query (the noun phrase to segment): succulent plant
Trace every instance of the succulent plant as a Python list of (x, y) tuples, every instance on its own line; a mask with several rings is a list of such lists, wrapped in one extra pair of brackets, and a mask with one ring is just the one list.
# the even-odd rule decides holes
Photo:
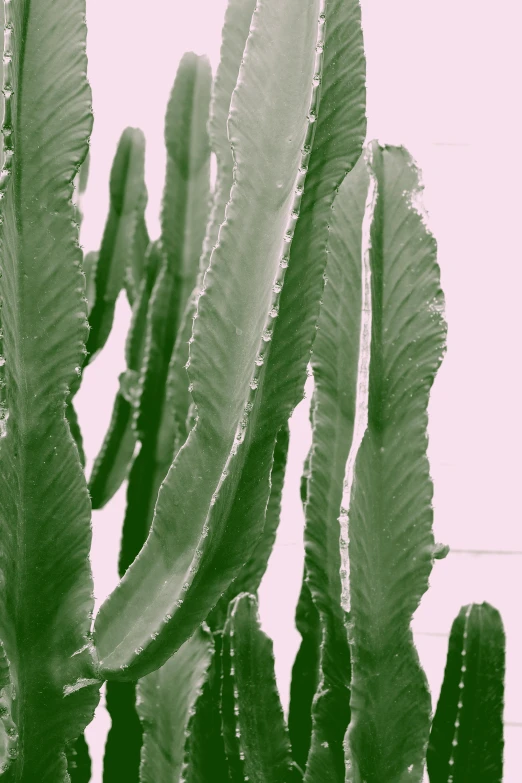
[[(365, 135), (365, 62), (358, 0), (228, 0), (220, 63), (214, 79), (207, 58), (187, 52), (180, 63), (166, 113), (167, 166), (159, 238), (151, 240), (146, 226), (145, 139), (139, 128), (123, 130), (111, 171), (109, 213), (99, 250), (83, 255), (78, 241), (93, 113), (86, 73), (85, 0), (4, 0), (3, 114), (0, 186), (0, 557), (0, 775), (14, 783), (89, 783), (92, 767), (83, 731), (92, 719), (103, 682), (112, 723), (105, 750), (104, 783), (125, 779), (126, 783), (420, 783), (427, 757), (431, 782), (501, 781), (504, 633), (498, 612), (488, 605), (464, 607), (452, 630), (445, 681), (433, 722), (427, 683), (413, 641), (410, 619), (426, 589), (434, 560), (446, 553), (432, 538), (432, 486), (426, 452), (427, 398), (445, 349), (445, 325), (435, 242), (424, 221), (418, 169), (405, 149), (371, 142), (361, 156)], [(295, 662), (288, 722), (283, 713), (275, 679), (272, 643), (259, 625), (257, 594), (276, 538), (289, 446), (289, 417), (302, 398), (309, 363), (316, 383), (311, 411), (313, 439), (301, 485), (305, 517), (305, 570), (295, 623), (304, 639)], [(116, 299), (124, 288), (132, 310), (125, 362), (109, 428), (87, 483), (80, 426), (73, 407), (84, 369), (102, 351), (112, 328)], [(92, 622), (93, 590), (90, 566), (91, 510), (103, 507), (127, 479), (127, 500), (119, 563), (120, 582)], [(210, 189), (210, 153), (217, 159), (217, 185)]]

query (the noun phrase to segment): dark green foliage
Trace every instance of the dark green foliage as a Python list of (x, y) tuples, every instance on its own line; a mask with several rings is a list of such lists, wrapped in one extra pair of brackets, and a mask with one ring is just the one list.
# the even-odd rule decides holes
[(503, 768), (503, 717), (505, 661), (505, 636), (501, 618), (497, 610), (487, 603), (463, 606), (453, 623), (450, 636), (444, 680), (432, 725), (427, 755), (427, 761), (430, 783), (501, 783)]

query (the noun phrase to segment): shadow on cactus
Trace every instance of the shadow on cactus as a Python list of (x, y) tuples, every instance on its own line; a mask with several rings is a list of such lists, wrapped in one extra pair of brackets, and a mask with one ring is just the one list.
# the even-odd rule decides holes
[[(421, 783), (426, 760), (431, 783), (502, 780), (504, 636), (499, 613), (488, 605), (464, 607), (452, 628), (444, 685), (433, 721), (428, 686), (413, 641), (411, 622), (436, 560), (447, 553), (433, 538), (432, 486), (426, 452), (428, 396), (445, 350), (446, 328), (435, 241), (422, 216), (420, 174), (406, 149), (370, 143), (365, 150), (365, 67), (360, 10), (357, 0), (228, 0), (220, 60), (214, 79), (207, 59), (188, 52), (180, 63), (165, 116), (167, 163), (159, 239), (150, 240), (145, 220), (144, 135), (138, 128), (124, 129), (111, 167), (109, 212), (99, 250), (83, 256), (78, 242), (92, 122), (90, 89), (86, 79), (84, 0), (58, 0), (49, 6), (24, 0), (4, 4), (3, 133), (0, 215), (1, 376), (0, 501), (2, 596), (0, 604), (0, 774), (13, 783), (88, 783), (92, 765), (83, 730), (91, 722), (104, 680), (112, 723), (105, 750), (103, 783), (298, 783)], [(289, 445), (289, 418), (301, 399), (310, 361), (315, 383), (311, 412), (313, 438), (301, 486), (305, 520), (305, 571), (295, 620), (303, 641), (294, 665), (289, 714), (286, 720), (275, 680), (272, 644), (259, 625), (257, 593), (277, 535)], [(112, 328), (116, 299), (124, 288), (133, 311), (125, 363), (108, 431), (87, 483), (80, 427), (72, 404), (85, 368), (102, 351)], [(92, 508), (102, 508), (127, 479), (127, 501), (119, 562), (120, 583), (100, 609), (92, 631), (93, 591), (89, 559)], [(217, 161), (216, 185), (210, 189), (210, 153)]]

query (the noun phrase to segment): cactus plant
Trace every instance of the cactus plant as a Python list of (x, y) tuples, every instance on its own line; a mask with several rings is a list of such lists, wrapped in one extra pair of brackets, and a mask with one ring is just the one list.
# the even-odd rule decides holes
[[(463, 608), (453, 627), (444, 684), (431, 730), (429, 694), (409, 627), (435, 559), (446, 553), (432, 535), (431, 483), (426, 456), (426, 409), (429, 391), (444, 351), (445, 325), (434, 239), (423, 222), (418, 171), (406, 150), (372, 143), (361, 158), (365, 130), (365, 66), (358, 0), (228, 0), (219, 67), (214, 82), (207, 59), (188, 52), (180, 63), (166, 114), (167, 167), (159, 239), (150, 240), (145, 219), (144, 136), (137, 128), (123, 130), (111, 173), (109, 214), (100, 249), (82, 258), (78, 237), (92, 117), (85, 67), (85, 0), (5, 1), (3, 141), (0, 183), (1, 322), (0, 401), (0, 503), (2, 598), (0, 605), (0, 775), (14, 783), (88, 783), (92, 769), (83, 731), (92, 717), (104, 679), (112, 724), (105, 751), (104, 781), (199, 783), (363, 783), (420, 783), (426, 757), (432, 782), (502, 779), (503, 628), (497, 611), (488, 606)], [(311, 409), (313, 439), (302, 482), (305, 523), (305, 569), (296, 618), (303, 640), (295, 663), (287, 726), (275, 681), (272, 644), (259, 625), (256, 596), (276, 537), (289, 444), (288, 418), (301, 399), (309, 360), (316, 383)], [(133, 310), (123, 373), (108, 431), (87, 485), (80, 429), (72, 404), (85, 366), (102, 350), (112, 327), (116, 298), (124, 287)], [(102, 607), (91, 630), (93, 599), (89, 563), (90, 509), (105, 505), (128, 476), (127, 503), (119, 564), (120, 583)], [(210, 193), (210, 151), (218, 163), (216, 188)]]
[[(270, 3), (257, 4), (231, 104), (228, 126), (236, 165), (234, 182), (218, 240), (203, 280), (192, 337), (189, 377), (198, 419), (174, 461), (158, 495), (151, 532), (141, 552), (98, 614), (94, 630), (103, 675), (115, 679), (136, 679), (163, 664), (204, 619), (253, 550), (261, 531), (276, 434), (300, 399), (322, 286), (328, 213), (337, 185), (359, 156), (364, 127), (361, 99), (364, 78), (362, 48), (356, 39), (347, 60), (334, 57), (344, 27), (354, 37), (353, 5), (340, 5), (331, 34), (325, 33), (325, 12), (318, 2), (305, 10), (295, 2), (276, 7)], [(266, 164), (261, 171), (253, 162), (261, 139), (266, 147)], [(339, 115), (328, 107), (337, 103), (339, 90), (350, 96)], [(251, 88), (263, 75), (265, 100)], [(302, 44), (288, 57), (288, 40), (299, 40)], [(291, 247), (296, 247), (300, 263), (291, 265)], [(288, 362), (288, 336), (291, 332), (293, 359)], [(321, 122), (319, 85), (325, 120)], [(170, 514), (176, 509), (175, 525)]]
[(5, 4), (3, 95), (5, 100), (3, 124), (4, 158), (0, 179), (1, 195), (0, 253), (5, 403), (4, 430), (0, 445), (0, 507), (2, 595), (0, 613), (0, 635), (9, 665), (9, 683), (4, 698), (11, 701), (10, 747), (1, 767), (8, 780), (62, 781), (66, 774), (65, 744), (77, 737), (92, 718), (100, 685), (93, 648), (89, 638), (93, 600), (89, 558), (90, 536), (90, 503), (80, 461), (64, 415), (68, 391), (81, 368), (87, 335), (86, 304), (72, 194), (74, 178), (85, 156), (92, 123), (90, 90), (86, 78), (84, 3), (79, 0), (60, 0), (52, 4), (22, 2)]
[(502, 782), (503, 760), (503, 704), (505, 661), (505, 637), (501, 618), (497, 610), (487, 603), (464, 606), (452, 624), (444, 679), (431, 729), (427, 758), (430, 783), (471, 783), (471, 781), (497, 783)]

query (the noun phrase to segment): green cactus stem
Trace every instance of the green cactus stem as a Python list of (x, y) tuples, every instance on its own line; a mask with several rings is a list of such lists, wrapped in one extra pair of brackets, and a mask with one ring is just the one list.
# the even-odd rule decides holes
[(464, 605), (453, 623), (450, 636), (444, 680), (432, 725), (427, 755), (427, 763), (430, 783), (501, 783), (503, 776), (503, 719), (505, 663), (505, 633), (499, 612), (488, 603)]
[[(359, 157), (364, 130), (364, 61), (361, 29), (348, 26), (353, 49), (346, 51), (342, 29), (347, 18), (332, 19), (332, 33), (325, 32), (327, 8), (317, 1), (303, 9), (302, 3), (265, 0), (256, 7), (227, 123), (236, 165), (230, 199), (200, 294), (189, 357), (191, 392), (197, 410), (196, 423), (174, 461), (158, 496), (153, 524), (145, 546), (99, 614), (94, 629), (105, 675), (111, 678), (134, 679), (160, 666), (205, 618), (252, 553), (263, 529), (276, 436), (302, 395), (322, 287), (329, 211), (337, 185)], [(298, 247), (295, 264), (290, 263), (294, 241)], [(264, 165), (257, 164), (261, 153)]]
[(78, 231), (72, 199), (73, 180), (86, 155), (92, 124), (91, 95), (87, 80), (85, 9), (84, 0), (57, 0), (51, 4), (24, 0), (5, 4), (4, 65), (4, 160), (0, 180), (0, 252), (2, 265), (0, 285), (2, 308), (5, 417), (0, 447), (0, 571), (3, 577), (0, 604), (0, 634), (10, 666), (13, 721), (18, 731), (18, 746), (4, 779), (10, 783), (55, 783), (67, 780), (66, 746), (79, 736), (94, 714), (100, 683), (90, 633), (93, 600), (89, 553), (91, 540), (89, 496), (82, 468), (64, 414), (68, 392), (82, 365), (88, 326)]
[[(427, 228), (421, 202), (421, 187), (417, 168), (405, 149), (371, 143), (361, 166), (368, 165), (369, 186), (359, 197), (366, 205), (362, 222), (362, 255), (347, 253), (346, 262), (361, 269), (362, 294), (354, 303), (361, 314), (356, 404), (352, 444), (347, 462), (340, 518), (342, 606), (349, 614), (348, 631), (352, 656), (351, 719), (346, 738), (347, 781), (373, 783), (421, 783), (430, 726), (430, 697), (425, 676), (414, 647), (410, 622), (428, 583), (436, 550), (432, 530), (432, 485), (426, 453), (427, 408), (430, 390), (445, 349), (446, 326), (442, 313), (444, 304), (434, 238)], [(343, 191), (355, 188), (358, 179), (346, 178), (337, 198), (349, 198)], [(350, 224), (340, 220), (335, 230), (351, 232)]]

